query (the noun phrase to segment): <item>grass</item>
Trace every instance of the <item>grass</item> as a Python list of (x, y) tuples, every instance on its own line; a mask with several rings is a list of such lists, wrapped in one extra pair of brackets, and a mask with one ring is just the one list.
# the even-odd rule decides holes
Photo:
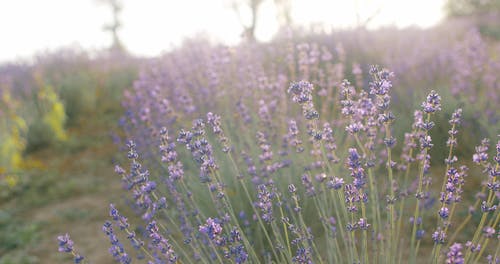
[(120, 112), (104, 108), (88, 114), (81, 121), (69, 130), (70, 139), (68, 141), (31, 154), (28, 158), (39, 160), (45, 165), (45, 170), (30, 171), (29, 176), (30, 180), (20, 188), (17, 194), (7, 201), (3, 201), (0, 205), (0, 264), (17, 263), (61, 263), (71, 261), (66, 255), (57, 253), (57, 246), (56, 235), (70, 231), (78, 239), (81, 252), (93, 256), (94, 263), (113, 263), (112, 259), (103, 248), (107, 247), (106, 237), (100, 233), (100, 227), (107, 217), (108, 202), (119, 200), (119, 194), (121, 190), (119, 180), (112, 171), (114, 156), (118, 152), (109, 135), (111, 130), (116, 130), (116, 125)]

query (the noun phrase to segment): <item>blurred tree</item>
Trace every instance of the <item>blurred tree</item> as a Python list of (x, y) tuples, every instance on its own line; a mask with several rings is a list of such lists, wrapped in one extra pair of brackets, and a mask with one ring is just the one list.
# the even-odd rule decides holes
[[(255, 35), (255, 31), (257, 23), (258, 14), (258, 10), (260, 6), (263, 2), (263, 0), (230, 0), (230, 5), (237, 15), (240, 22), (244, 30), (242, 34), (243, 38), (248, 41), (253, 42), (256, 40)], [(251, 22), (247, 23), (245, 22), (243, 17), (245, 12), (248, 13), (248, 10), (250, 15), (249, 21)]]
[(486, 13), (495, 12), (500, 12), (500, 0), (448, 0), (445, 7), (447, 12), (448, 16), (452, 17), (469, 16), (474, 16), (481, 15)]
[[(354, 2), (355, 8), (355, 12), (356, 22), (355, 27), (359, 29), (362, 28), (366, 28), (370, 22), (376, 18), (379, 15), (383, 8), (382, 7), (382, 3), (379, 1), (369, 1), (355, 0)], [(366, 10), (364, 14), (362, 11), (362, 7), (366, 8), (370, 4), (377, 8), (375, 9), (368, 9), (370, 13), (365, 13), (367, 12)]]
[(487, 36), (495, 39), (500, 40), (500, 0), (447, 0), (445, 10), (449, 18), (469, 18), (476, 25), (483, 36)]
[(281, 27), (287, 27), (291, 26), (293, 22), (292, 17), (291, 10), (292, 12), (292, 0), (274, 0), (274, 2), (277, 12), (277, 17)]
[[(241, 25), (242, 25), (243, 29), (242, 37), (246, 40), (252, 42), (257, 40), (255, 34), (258, 21), (259, 9), (261, 5), (266, 1), (264, 0), (228, 0), (230, 7), (234, 10), (237, 15)], [(292, 6), (292, 0), (273, 0), (277, 12), (276, 16), (279, 22), (281, 27), (291, 26), (293, 22), (291, 14)]]
[(113, 16), (113, 20), (111, 23), (104, 25), (103, 29), (106, 31), (109, 31), (112, 35), (113, 42), (111, 48), (114, 50), (122, 51), (125, 49), (124, 48), (118, 34), (119, 29), (123, 26), (119, 18), (119, 16), (123, 8), (123, 4), (122, 1), (118, 0), (98, 0), (98, 2), (108, 5), (112, 10)]

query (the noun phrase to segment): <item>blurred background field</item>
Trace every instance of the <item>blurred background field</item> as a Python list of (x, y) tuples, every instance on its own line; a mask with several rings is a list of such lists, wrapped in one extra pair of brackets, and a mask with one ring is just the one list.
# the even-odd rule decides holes
[[(99, 229), (90, 230), (86, 228), (90, 223), (99, 226), (106, 216), (106, 207), (114, 188), (120, 189), (112, 177), (106, 175), (113, 175), (113, 160), (118, 150), (112, 139), (117, 130), (117, 121), (122, 114), (120, 102), (124, 87), (129, 87), (137, 74), (139, 60), (123, 54), (106, 53), (92, 59), (86, 54), (69, 50), (48, 55), (33, 65), (5, 64), (2, 68), (3, 86), (2, 123), (1, 224), (0, 263), (58, 263), (62, 261), (57, 254), (53, 254), (54, 238), (63, 226), (73, 230), (81, 230), (82, 236), (98, 239)], [(89, 242), (97, 252), (100, 243)]]
[[(480, 1), (465, 0), (423, 1), (415, 11), (419, 16), (410, 22), (403, 11), (397, 11), (401, 1), (356, 1), (352, 6), (338, 1), (312, 1), (272, 0), (226, 1), (187, 1), (196, 6), (213, 5), (213, 13), (200, 20), (191, 19), (201, 10), (174, 4), (167, 5), (164, 13), (177, 12), (188, 33), (163, 30), (161, 23), (145, 18), (147, 24), (134, 24), (134, 20), (148, 17), (147, 9), (140, 9), (144, 14), (133, 13), (137, 2), (112, 0), (94, 1), (79, 4), (104, 17), (102, 22), (79, 21), (80, 25), (96, 28), (98, 35), (82, 32), (83, 39), (60, 40), (57, 44), (33, 41), (33, 47), (22, 44), (18, 55), (13, 56), (17, 43), (63, 34), (39, 28), (39, 32), (23, 31), (37, 23), (34, 12), (44, 13), (43, 9), (24, 13), (27, 23), (18, 30), (13, 22), (5, 32), (32, 34), (32, 39), (7, 36), (5, 48), (0, 44), (1, 61), (0, 68), (0, 263), (68, 263), (71, 259), (57, 251), (56, 235), (70, 231), (80, 250), (94, 263), (113, 263), (106, 249), (109, 243), (100, 230), (103, 222), (108, 219), (108, 205), (112, 202), (125, 209), (127, 200), (114, 166), (125, 161), (124, 140), (133, 137), (138, 140), (140, 149), (146, 158), (154, 154), (155, 142), (149, 142), (146, 134), (162, 126), (177, 129), (191, 126), (191, 121), (213, 111), (227, 118), (223, 122), (229, 127), (247, 127), (237, 107), (247, 105), (251, 119), (262, 119), (263, 106), (259, 101), (274, 105), (270, 86), (283, 84), (277, 98), (284, 97), (289, 83), (304, 75), (300, 59), (316, 60), (307, 63), (311, 68), (310, 79), (318, 86), (336, 86), (346, 77), (358, 87), (366, 87), (369, 80), (368, 65), (379, 64), (395, 73), (392, 108), (398, 116), (393, 132), (401, 145), (413, 121), (413, 113), (431, 89), (437, 90), (443, 98), (443, 112), (434, 120), (438, 124), (447, 124), (452, 112), (459, 107), (464, 108), (464, 122), (459, 135), (459, 146), (455, 154), (468, 165), (475, 148), (485, 136), (496, 142), (500, 129), (500, 2), (496, 0)], [(337, 10), (349, 10), (343, 20), (317, 21), (299, 14), (313, 16), (322, 6), (332, 12), (323, 17), (335, 16)], [(321, 107), (327, 118), (335, 118), (335, 99), (319, 93), (314, 97)], [(464, 198), (471, 202), (480, 186), (481, 179), (470, 177)], [(42, 8), (55, 9), (67, 14), (60, 19), (71, 19), (65, 4), (49, 0)], [(441, 161), (447, 157), (446, 144), (436, 145), (431, 152), (432, 158)], [(436, 128), (431, 134), (435, 142), (446, 142), (448, 126)], [(279, 132), (287, 123), (271, 110), (274, 129)], [(27, 11), (0, 1), (0, 12)], [(148, 108), (163, 99), (169, 100), (167, 110)], [(227, 132), (231, 138), (246, 138), (235, 129)], [(444, 165), (437, 162), (432, 170), (442, 173)], [(156, 41), (160, 47), (139, 43)], [(37, 6), (39, 1), (19, 1)], [(155, 84), (159, 87), (144, 87), (141, 83)], [(143, 5), (157, 5), (153, 0), (148, 0)], [(163, 12), (149, 10), (152, 17)], [(481, 171), (477, 168), (470, 171), (470, 176)], [(168, 29), (177, 22), (170, 20)], [(150, 35), (163, 36), (156, 40)], [(210, 20), (218, 21), (203, 25)]]

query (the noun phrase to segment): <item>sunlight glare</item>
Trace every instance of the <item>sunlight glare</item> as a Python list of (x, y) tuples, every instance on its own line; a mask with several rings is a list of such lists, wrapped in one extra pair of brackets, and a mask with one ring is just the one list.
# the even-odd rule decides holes
[[(101, 49), (110, 45), (111, 41), (109, 34), (103, 31), (103, 25), (109, 22), (111, 16), (108, 8), (96, 1), (86, 0), (48, 0), (42, 1), (30, 0), (0, 1), (0, 31), (3, 35), (0, 45), (0, 61), (11, 60), (31, 56), (37, 52), (55, 49), (66, 46), (79, 46), (85, 49)], [(239, 43), (242, 30), (238, 17), (228, 4), (228, 0), (185, 0), (181, 1), (149, 0), (124, 0), (124, 7), (121, 17), (123, 27), (119, 34), (127, 49), (137, 55), (153, 56), (180, 44), (184, 38), (203, 33), (214, 40), (229, 44)], [(402, 0), (358, 0), (354, 1), (334, 0), (293, 0), (292, 17), (295, 24), (307, 28), (313, 25), (322, 25), (327, 28), (348, 28), (357, 25), (356, 14), (361, 22), (377, 13), (367, 27), (371, 29), (389, 25), (400, 27), (415, 25), (421, 27), (429, 27), (439, 22), (443, 15), (442, 8), (445, 0), (422, 0), (418, 1)], [(260, 41), (269, 41), (278, 30), (279, 26), (275, 14), (275, 9), (271, 0), (267, 0), (260, 6), (256, 35)]]

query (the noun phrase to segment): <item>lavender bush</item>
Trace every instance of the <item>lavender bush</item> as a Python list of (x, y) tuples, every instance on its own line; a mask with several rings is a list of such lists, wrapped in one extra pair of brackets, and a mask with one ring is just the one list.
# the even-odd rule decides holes
[[(407, 133), (395, 133), (399, 114), (393, 112), (394, 73), (377, 66), (363, 67), (358, 64), (349, 65), (348, 75), (346, 54), (341, 44), (333, 50), (324, 45), (288, 43), (287, 45), (249, 46), (230, 48), (191, 44), (156, 61), (142, 73), (123, 103), (127, 113), (120, 122), (128, 139), (124, 144), (128, 164), (114, 167), (127, 191), (131, 208), (141, 218), (131, 225), (125, 214), (114, 205), (110, 205), (110, 220), (101, 227), (111, 244), (109, 251), (118, 263), (130, 263), (135, 259), (147, 263), (402, 263), (498, 263), (500, 259), (499, 208), (500, 140), (492, 151), (488, 138), (481, 141), (474, 154), (456, 155), (463, 116), (471, 110), (458, 108), (448, 117), (449, 123), (441, 122), (442, 98), (436, 91), (430, 91), (413, 115), (412, 127), (398, 129)], [(76, 263), (86, 263), (67, 234), (59, 238), (59, 250), (71, 253)], [(448, 130), (448, 140), (433, 141), (431, 132), (437, 128)], [(445, 160), (431, 158), (435, 144), (446, 148)], [(468, 177), (471, 160), (475, 179), (482, 170), (482, 185), (476, 185)], [(478, 193), (473, 199), (464, 189), (469, 185)]]

